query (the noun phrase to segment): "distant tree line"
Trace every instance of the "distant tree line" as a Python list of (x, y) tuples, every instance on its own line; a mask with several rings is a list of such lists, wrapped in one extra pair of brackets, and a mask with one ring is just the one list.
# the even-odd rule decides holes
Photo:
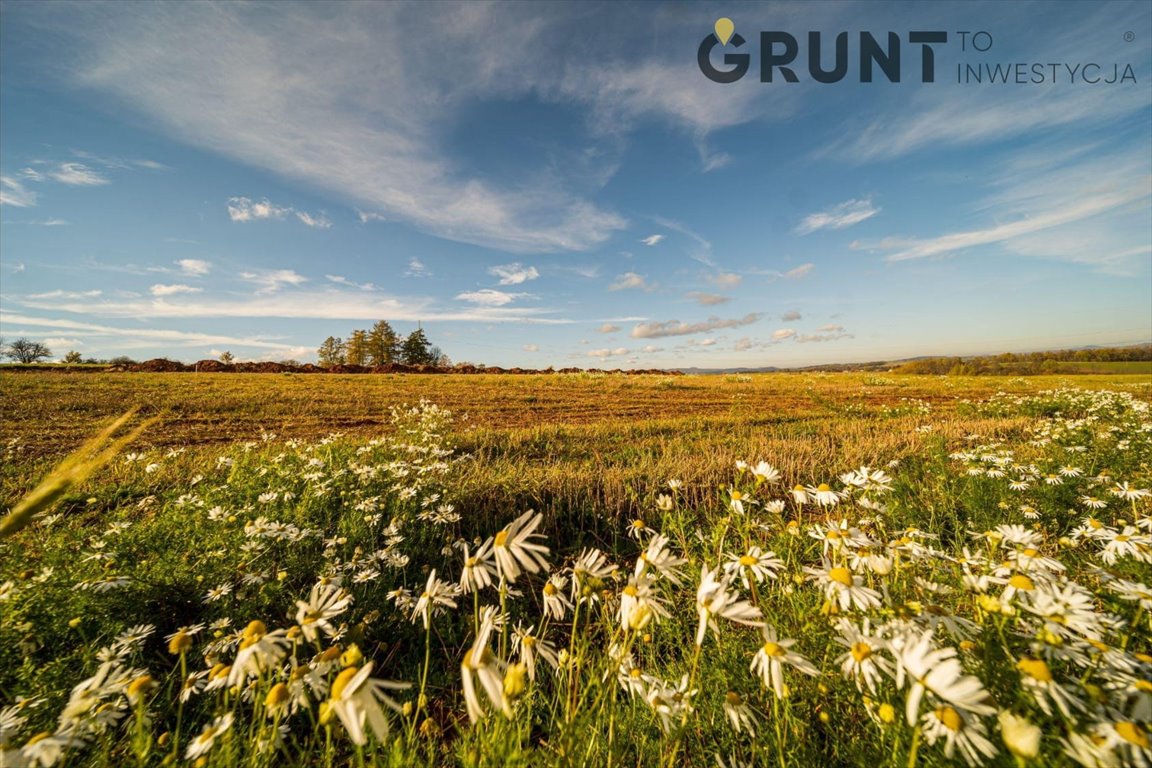
[(1126, 347), (1110, 347), (1025, 353), (1007, 353), (991, 356), (963, 357), (934, 357), (908, 361), (894, 369), (895, 373), (941, 375), (1035, 375), (1066, 372), (1059, 363), (1141, 362), (1152, 361), (1152, 344)]
[(431, 343), (422, 328), (418, 328), (405, 337), (401, 337), (386, 320), (377, 321), (369, 330), (356, 329), (346, 338), (330, 336), (317, 348), (318, 363), (322, 368), (337, 365), (379, 366), (395, 363), (410, 365), (433, 365), (447, 367), (451, 365), (449, 358), (436, 346)]

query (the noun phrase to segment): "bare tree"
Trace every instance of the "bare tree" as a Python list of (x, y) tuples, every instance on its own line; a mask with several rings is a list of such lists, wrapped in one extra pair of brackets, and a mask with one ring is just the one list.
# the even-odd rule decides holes
[(51, 357), (51, 351), (47, 346), (39, 342), (32, 341), (26, 338), (19, 338), (7, 346), (5, 352), (7, 356), (19, 363), (27, 364)]

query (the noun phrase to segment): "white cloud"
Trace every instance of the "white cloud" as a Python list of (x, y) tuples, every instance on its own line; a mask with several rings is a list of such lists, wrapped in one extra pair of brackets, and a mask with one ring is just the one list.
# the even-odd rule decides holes
[(276, 206), (266, 199), (254, 201), (246, 197), (231, 197), (228, 202), (227, 208), (230, 220), (234, 222), (246, 222), (264, 219), (281, 219), (291, 212), (291, 208)]
[(632, 353), (629, 349), (622, 347), (618, 348), (612, 349), (599, 349), (587, 351), (587, 356), (597, 358), (603, 358), (627, 356)]
[(196, 277), (207, 275), (211, 270), (211, 263), (207, 261), (198, 259), (181, 259), (174, 262), (180, 269), (183, 274)]
[(409, 259), (408, 266), (404, 274), (405, 277), (428, 277), (432, 274), (418, 258), (413, 257)]
[(292, 270), (284, 269), (274, 270), (246, 271), (240, 273), (239, 277), (258, 286), (256, 293), (258, 295), (273, 293), (288, 285), (295, 286), (305, 283), (309, 279)]
[(481, 289), (476, 291), (459, 293), (455, 298), (461, 300), (485, 306), (496, 307), (502, 306), (529, 295), (524, 293), (512, 293), (489, 289)]
[(640, 242), (647, 246), (654, 246), (664, 240), (665, 236), (661, 234), (654, 234), (640, 240)]
[(817, 331), (822, 332), (843, 332), (845, 328), (841, 325), (837, 324), (828, 324), (818, 328)]
[(498, 285), (517, 285), (538, 278), (539, 274), (538, 270), (532, 266), (527, 267), (517, 262), (508, 264), (491, 266), (488, 270), (489, 274), (500, 278)]
[(749, 325), (756, 322), (763, 316), (759, 313), (750, 313), (741, 318), (723, 319), (712, 317), (706, 321), (690, 324), (674, 320), (665, 322), (643, 323), (636, 325), (631, 332), (632, 338), (655, 338), (703, 333), (719, 329)]
[(655, 353), (659, 352), (664, 351), (664, 348), (653, 345), (645, 345), (641, 351), (645, 353)]
[(66, 299), (93, 298), (102, 295), (103, 291), (98, 289), (87, 291), (66, 291), (58, 289), (49, 292), (34, 294), (30, 294), (28, 298), (37, 300), (52, 299)]
[(50, 218), (42, 221), (33, 221), (29, 223), (37, 226), (50, 227), (70, 226), (70, 222), (66, 220), (58, 218)]
[(849, 200), (824, 211), (810, 214), (804, 218), (795, 230), (797, 234), (803, 235), (824, 229), (842, 229), (864, 221), (879, 213), (881, 209), (874, 206), (870, 198)]
[(791, 322), (802, 319), (802, 316), (800, 312), (795, 310), (791, 310), (784, 313), (781, 318), (783, 322)]
[(307, 226), (314, 228), (328, 229), (332, 226), (332, 222), (328, 218), (321, 214), (313, 215), (303, 211), (294, 211), (296, 218)]
[(839, 331), (801, 335), (795, 336), (795, 342), (800, 343), (827, 342), (847, 338), (853, 338), (852, 334), (847, 333), (840, 329)]
[(703, 306), (714, 306), (723, 304), (728, 302), (732, 299), (726, 296), (696, 291), (688, 292), (687, 296)]
[(612, 323), (606, 323), (596, 328), (597, 332), (604, 334), (614, 333), (621, 330), (620, 326)]
[(535, 352), (539, 351), (539, 346), (535, 344), (523, 344), (523, 350), (529, 352)]
[[(300, 347), (291, 346), (266, 337), (241, 337), (164, 329), (141, 328), (137, 327), (124, 328), (56, 318), (35, 317), (0, 310), (0, 320), (6, 323), (63, 330), (75, 336), (116, 339), (116, 347), (120, 349), (158, 345), (187, 347), (205, 345), (216, 345), (232, 347), (245, 346), (276, 350), (287, 353)], [(95, 344), (85, 344), (91, 348)]]
[(743, 282), (743, 278), (740, 274), (721, 272), (705, 277), (709, 282), (722, 289), (732, 289), (739, 286)]
[(53, 170), (45, 174), (51, 179), (64, 184), (74, 186), (97, 186), (109, 184), (109, 180), (96, 171), (80, 163), (61, 163)]
[(780, 276), (784, 279), (801, 279), (807, 276), (814, 267), (814, 263), (805, 263), (785, 272)]
[(31, 207), (36, 205), (37, 199), (37, 193), (26, 189), (21, 181), (9, 176), (0, 176), (0, 205), (7, 205), (15, 207)]
[(173, 295), (198, 293), (202, 291), (202, 288), (181, 284), (155, 284), (150, 287), (151, 294), (158, 297), (172, 296)]
[(621, 275), (618, 275), (616, 279), (608, 288), (609, 291), (616, 291), (630, 289), (642, 289), (647, 290), (651, 287), (646, 283), (646, 279), (642, 276), (634, 272), (627, 272)]
[[(613, 133), (629, 120), (659, 118), (700, 132), (745, 121), (756, 98), (752, 88), (735, 95), (693, 74), (694, 61), (624, 63), (611, 56), (585, 56), (587, 67), (525, 67), (522, 52), (571, 45), (570, 11), (544, 12), (496, 4), (411, 6), (393, 3), (354, 4), (334, 15), (307, 4), (280, 7), (273, 25), (254, 7), (226, 3), (209, 14), (177, 4), (118, 11), (37, 11), (40, 24), (68, 39), (46, 54), (73, 87), (91, 90), (148, 119), (172, 138), (325, 191), (365, 210), (446, 238), (518, 253), (590, 249), (627, 225), (625, 218), (593, 202), (594, 194), (618, 162)], [(590, 108), (602, 159), (556, 164), (555, 173), (523, 178), (473, 172), (444, 146), (465, 109), (492, 97), (514, 100), (522, 97)], [(590, 40), (605, 52), (621, 50), (615, 39)], [(491, 39), (516, 39), (517, 46), (491, 46)], [(301, 67), (301, 58), (324, 65)]]
[(778, 329), (771, 334), (774, 341), (781, 341), (793, 337), (797, 335), (795, 330), (790, 328), (786, 328), (782, 329)]
[(71, 350), (77, 348), (83, 348), (85, 345), (83, 341), (77, 338), (61, 337), (47, 337), (41, 340), (47, 346), (51, 349), (56, 357), (62, 357), (67, 353), (63, 350)]

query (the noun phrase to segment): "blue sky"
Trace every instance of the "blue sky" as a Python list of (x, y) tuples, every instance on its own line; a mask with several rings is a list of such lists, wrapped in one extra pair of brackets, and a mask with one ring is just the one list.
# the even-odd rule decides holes
[[(0, 5), (0, 334), (44, 340), (57, 355), (207, 358), (229, 349), (240, 359), (313, 359), (320, 341), (387, 318), (402, 333), (421, 325), (453, 360), (536, 367), (777, 366), (1139, 342), (1152, 338), (1152, 10), (1148, 3), (586, 3), (402, 4), (21, 3)], [(754, 64), (736, 84), (713, 83), (697, 68), (696, 49), (722, 15), (732, 19)], [(859, 32), (902, 39), (902, 82), (859, 82)], [(786, 30), (799, 40), (798, 83), (758, 80), (761, 30)], [(848, 31), (849, 73), (840, 83), (815, 83), (807, 71), (808, 32), (822, 32), (827, 67), (835, 34)], [(1042, 63), (1043, 82), (957, 82), (957, 66), (1012, 65)], [(919, 82), (920, 48), (906, 43), (912, 30), (946, 30), (949, 42), (936, 45), (936, 83)], [(989, 33), (988, 51), (962, 50), (959, 31)], [(1084, 64), (1098, 64), (1101, 83), (1084, 82)], [(1136, 81), (1102, 82), (1129, 67)]]

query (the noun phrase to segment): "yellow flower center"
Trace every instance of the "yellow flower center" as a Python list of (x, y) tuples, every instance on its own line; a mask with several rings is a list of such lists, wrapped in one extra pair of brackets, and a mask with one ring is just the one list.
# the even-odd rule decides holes
[(145, 693), (154, 683), (153, 678), (149, 675), (145, 674), (134, 679), (127, 687), (127, 694), (130, 700), (135, 698)]
[(740, 491), (736, 490), (731, 490), (731, 500), (735, 501), (743, 500), (744, 496)]
[(1031, 591), (1035, 588), (1032, 580), (1027, 576), (1023, 574), (1015, 574), (1008, 581), (1009, 586), (1022, 591)]
[(507, 529), (501, 531), (495, 536), (494, 545), (497, 547), (505, 547), (509, 534)]
[(817, 492), (827, 492), (831, 490), (829, 485), (825, 483), (822, 483), (817, 486)]
[(852, 656), (858, 663), (863, 661), (872, 655), (872, 648), (867, 643), (861, 642), (857, 642), (852, 645), (850, 651)]
[(781, 646), (774, 642), (769, 642), (765, 643), (762, 649), (765, 655), (772, 657), (781, 657), (785, 655), (786, 651)]
[(353, 677), (358, 673), (359, 669), (356, 667), (348, 667), (338, 674), (331, 687), (331, 700), (339, 700), (344, 690)]
[(1150, 745), (1148, 734), (1136, 723), (1128, 721), (1115, 723), (1115, 729), (1120, 736), (1126, 741), (1143, 749), (1148, 749)]
[(556, 587), (550, 581), (544, 585), (543, 590), (543, 595), (550, 597), (556, 595), (558, 591)]
[(955, 709), (949, 706), (944, 706), (937, 709), (935, 712), (937, 719), (953, 732), (959, 732), (963, 726), (963, 719)]
[(641, 520), (636, 520), (632, 521), (632, 527), (638, 530), (642, 530), (646, 527), (645, 523)]
[(1114, 541), (1123, 543), (1128, 541), (1130, 537), (1122, 534), (1115, 536)]
[(168, 646), (169, 653), (173, 655), (178, 655), (185, 652), (192, 644), (192, 640), (190, 636), (183, 631), (179, 631), (171, 639)]
[(1145, 692), (1152, 692), (1152, 682), (1145, 680), (1137, 680), (1134, 684), (1136, 689)]
[(802, 493), (805, 491), (804, 486), (797, 484), (792, 490), (795, 492)]
[(1043, 660), (1026, 657), (1020, 660), (1017, 665), (1018, 669), (1028, 676), (1038, 681), (1046, 683), (1051, 682), (1053, 678), (1050, 669)]
[(634, 667), (629, 670), (629, 674), (630, 678), (634, 679), (638, 679), (641, 677), (642, 673), (639, 668)]
[(853, 577), (851, 571), (845, 567), (837, 567), (831, 569), (828, 574), (829, 579), (842, 585), (848, 587), (853, 586)]
[(630, 584), (623, 589), (623, 593), (629, 596), (634, 598), (638, 596), (638, 589), (634, 585)]
[(283, 683), (277, 683), (269, 692), (265, 700), (265, 706), (270, 708), (282, 705), (288, 701), (290, 697), (289, 688)]
[(52, 735), (50, 731), (44, 731), (35, 735), (28, 740), (25, 745), (26, 747), (33, 745), (46, 738)]
[(1023, 555), (1027, 557), (1033, 558), (1038, 555), (1038, 551), (1034, 548), (1027, 548), (1022, 551)]
[(516, 663), (509, 666), (505, 675), (503, 683), (503, 689), (506, 696), (511, 699), (517, 698), (524, 692), (526, 685), (527, 670), (525, 665), (520, 663)]
[(752, 567), (758, 563), (758, 559), (750, 555), (744, 555), (739, 558), (739, 565), (746, 567)]
[(896, 718), (895, 708), (891, 704), (883, 703), (878, 709), (877, 715), (883, 723), (890, 724), (894, 722)]

